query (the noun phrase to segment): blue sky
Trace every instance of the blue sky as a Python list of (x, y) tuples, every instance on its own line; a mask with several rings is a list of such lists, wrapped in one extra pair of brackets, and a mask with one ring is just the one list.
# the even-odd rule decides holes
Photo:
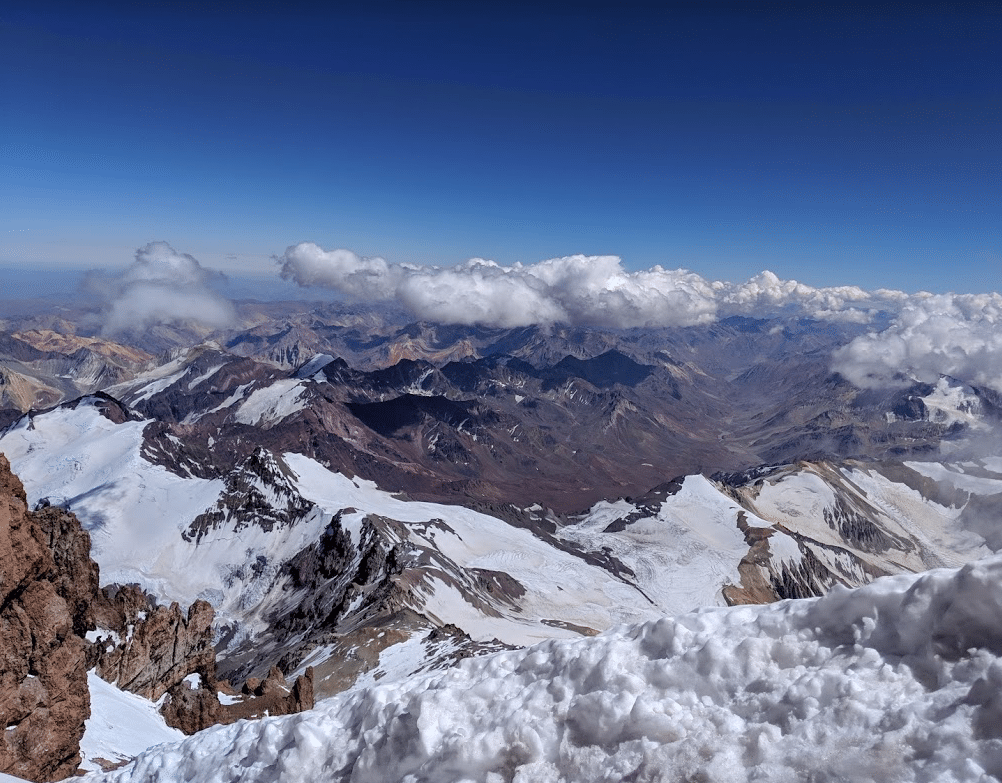
[(158, 239), (230, 273), (271, 271), (271, 256), (302, 240), (401, 262), (451, 264), (476, 255), (507, 264), (578, 253), (621, 255), (627, 268), (686, 267), (710, 279), (743, 280), (764, 269), (817, 286), (838, 284), (967, 292), (1002, 289), (1002, 10), (990, 3), (539, 3), (378, 2), (314, 5), (223, 4), (207, 10), (194, 3), (5, 4), (0, 22), (0, 265), (38, 268), (123, 266), (146, 243)]

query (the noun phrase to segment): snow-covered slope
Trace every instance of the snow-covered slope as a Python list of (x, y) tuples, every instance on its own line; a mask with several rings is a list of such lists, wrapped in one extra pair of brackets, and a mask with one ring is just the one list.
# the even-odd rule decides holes
[(715, 477), (689, 476), (657, 488), (641, 499), (597, 504), (590, 512), (557, 532), (560, 537), (590, 551), (604, 550), (632, 571), (658, 605), (676, 611), (723, 602), (743, 603), (822, 594), (835, 584), (859, 586), (881, 575), (961, 565), (1000, 549), (982, 529), (968, 523), (972, 497), (997, 509), (1002, 505), (1002, 477), (984, 460), (966, 467), (938, 462), (868, 463), (845, 461), (839, 464), (806, 462), (758, 469), (745, 474)]
[(185, 737), (181, 731), (167, 726), (154, 703), (137, 695), (123, 691), (102, 679), (92, 671), (87, 675), (91, 699), (91, 716), (87, 719), (84, 736), (81, 742), (82, 763), (81, 768), (86, 771), (100, 771), (102, 761), (108, 766), (117, 765), (132, 758), (150, 747), (168, 742), (177, 742)]
[[(143, 433), (148, 421), (115, 422), (102, 415), (94, 398), (72, 407), (63, 407), (22, 419), (0, 438), (0, 447), (24, 485), (30, 507), (46, 497), (54, 504), (67, 504), (92, 536), (92, 556), (100, 564), (103, 583), (138, 583), (161, 598), (189, 604), (209, 585), (201, 581), (203, 574), (177, 559), (176, 552), (181, 530), (216, 501), (223, 488), (223, 481), (183, 478), (143, 458)], [(218, 586), (214, 574), (211, 586)]]
[(552, 641), (527, 649), (465, 661), (449, 671), (380, 685), (341, 696), (299, 715), (211, 729), (181, 743), (152, 749), (121, 770), (85, 779), (95, 781), (290, 783), (322, 781), (492, 781), (763, 781), (988, 781), (1002, 772), (1002, 557), (962, 568), (882, 579), (857, 590), (838, 589), (823, 598), (703, 611), (613, 630), (595, 638)]
[[(641, 498), (599, 503), (580, 517), (559, 519), (538, 508), (506, 510), (507, 520), (463, 507), (407, 500), (358, 477), (350, 478), (294, 451), (274, 454), (261, 447), (219, 478), (198, 478), (209, 471), (185, 456), (172, 471), (150, 461), (151, 444), (172, 443), (183, 456), (187, 446), (172, 434), (150, 436), (157, 426), (122, 409), (109, 419), (108, 399), (90, 398), (21, 420), (0, 437), (0, 445), (23, 480), (32, 505), (44, 497), (70, 505), (90, 531), (103, 582), (139, 583), (163, 601), (206, 599), (214, 606), (224, 677), (262, 676), (276, 662), (290, 675), (315, 665), (319, 693), (327, 694), (409, 668), (416, 671), (487, 650), (592, 634), (623, 622), (639, 622), (700, 607), (823, 594), (833, 585), (861, 585), (880, 575), (962, 564), (1002, 548), (984, 522), (971, 519), (976, 500), (990, 510), (1002, 483), (994, 463), (800, 463), (714, 479), (692, 475), (662, 485)], [(206, 355), (206, 369), (190, 381), (196, 383), (217, 364)]]

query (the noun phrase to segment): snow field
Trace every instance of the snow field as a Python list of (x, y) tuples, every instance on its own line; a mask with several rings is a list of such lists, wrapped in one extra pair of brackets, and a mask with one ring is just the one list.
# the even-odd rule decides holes
[(926, 407), (929, 420), (948, 425), (961, 423), (975, 430), (986, 430), (991, 429), (982, 416), (982, 406), (979, 399), (970, 387), (962, 385), (953, 386), (948, 378), (940, 377), (931, 393), (922, 399)]
[(92, 536), (92, 555), (101, 567), (102, 583), (139, 583), (162, 599), (191, 603), (208, 586), (218, 587), (220, 575), (190, 567), (191, 546), (182, 541), (181, 534), (195, 517), (213, 505), (224, 487), (222, 480), (184, 479), (142, 458), (143, 428), (150, 422), (127, 422), (118, 426), (100, 414), (94, 407), (82, 404), (75, 409), (59, 408), (33, 418), (30, 429), (26, 418), (0, 438), (0, 450), (8, 456), (27, 493), (29, 507), (45, 496), (67, 502)]
[[(657, 516), (638, 520), (619, 532), (607, 533), (603, 529), (618, 516), (625, 516), (636, 508), (622, 501), (600, 504), (580, 522), (560, 529), (557, 535), (587, 550), (601, 551), (605, 548), (635, 572), (637, 584), (648, 598), (640, 598), (656, 611), (656, 616), (681, 613), (702, 606), (718, 606), (724, 604), (721, 592), (722, 585), (740, 583), (738, 565), (748, 551), (748, 546), (737, 525), (738, 513), (744, 509), (724, 495), (702, 475), (686, 476), (680, 491), (666, 498)], [(749, 525), (767, 527), (767, 523), (745, 512)]]
[(267, 386), (254, 390), (237, 409), (234, 420), (241, 423), (265, 427), (276, 424), (293, 413), (306, 407), (307, 401), (301, 397), (306, 390), (298, 378), (276, 380)]
[(81, 746), (83, 757), (81, 768), (86, 771), (101, 771), (96, 759), (114, 762), (129, 759), (151, 747), (166, 742), (176, 742), (186, 737), (182, 732), (167, 725), (157, 710), (156, 704), (137, 695), (125, 692), (106, 682), (92, 671), (88, 675), (88, 686), (91, 697), (91, 715), (87, 720)]
[[(457, 624), (478, 641), (488, 641), (494, 638), (513, 645), (532, 644), (546, 638), (577, 636), (576, 632), (542, 623), (545, 619), (560, 620), (600, 630), (621, 622), (635, 622), (658, 616), (677, 607), (674, 603), (659, 606), (646, 598), (637, 588), (618, 579), (600, 567), (590, 565), (581, 558), (551, 546), (528, 531), (514, 527), (498, 519), (462, 507), (400, 500), (368, 481), (331, 472), (306, 456), (287, 452), (281, 457), (298, 477), (296, 483), (302, 495), (329, 513), (349, 506), (364, 514), (376, 514), (407, 523), (407, 539), (422, 545), (435, 547), (444, 558), (459, 566), (503, 571), (518, 581), (528, 592), (518, 600), (521, 612), (499, 616), (485, 616), (484, 612), (470, 604), (453, 585), (434, 579), (414, 589), (421, 598), (420, 610), (435, 616), (440, 622)], [(677, 601), (687, 611), (713, 589), (704, 588), (695, 599)], [(741, 558), (728, 551), (727, 571)], [(424, 524), (437, 519), (444, 519), (444, 524)], [(719, 597), (707, 599), (712, 603), (720, 603)], [(646, 590), (648, 585), (641, 580), (641, 589)], [(733, 535), (742, 541), (739, 531)]]
[(84, 778), (90, 782), (163, 781), (273, 783), (467, 781), (528, 783), (699, 780), (707, 783), (753, 781), (988, 781), (1002, 772), (1002, 558), (997, 557), (961, 568), (884, 579), (857, 590), (838, 589), (823, 598), (751, 607), (711, 609), (612, 630), (595, 638), (548, 641), (532, 648), (466, 660), (454, 669), (340, 695), (306, 713), (211, 729), (177, 744), (152, 748), (122, 770)]
[(1002, 493), (1002, 479), (968, 475), (957, 469), (957, 465), (951, 465), (935, 462), (913, 462), (903, 463), (908, 467), (923, 475), (938, 481), (943, 481), (959, 489), (978, 495), (988, 495)]
[[(917, 491), (901, 483), (889, 481), (876, 470), (842, 468), (840, 480), (849, 485), (847, 497), (856, 494), (864, 503), (879, 511), (881, 524), (886, 531), (915, 543), (917, 547), (894, 555), (901, 570), (920, 572), (932, 566), (958, 566), (965, 562), (992, 554), (983, 539), (960, 528), (956, 521), (961, 512), (960, 508), (945, 507), (925, 498)], [(831, 486), (808, 468), (765, 482), (753, 502), (760, 515), (836, 549), (846, 547), (863, 561), (874, 561), (879, 568), (885, 566), (872, 553), (849, 546), (824, 520), (824, 510), (836, 508), (836, 496)], [(909, 463), (904, 464), (924, 475), (943, 469), (936, 463)], [(815, 555), (827, 563), (832, 556), (832, 550), (811, 546)], [(773, 535), (769, 544), (779, 543)]]

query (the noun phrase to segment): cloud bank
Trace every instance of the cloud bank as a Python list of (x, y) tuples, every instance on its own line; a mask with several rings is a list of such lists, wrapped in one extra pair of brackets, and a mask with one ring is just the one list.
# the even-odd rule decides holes
[(859, 387), (906, 386), (912, 379), (933, 382), (944, 374), (1002, 392), (1002, 295), (993, 294), (946, 295), (919, 294), (907, 299), (890, 328), (858, 337), (833, 354), (833, 368)]
[(1002, 392), (1002, 297), (998, 294), (968, 295), (909, 294), (887, 289), (868, 291), (856, 286), (816, 288), (765, 271), (741, 284), (708, 280), (686, 269), (668, 270), (660, 266), (633, 272), (626, 270), (618, 257), (577, 255), (506, 267), (478, 258), (454, 267), (425, 266), (391, 263), (381, 258), (364, 258), (347, 249), (325, 250), (311, 242), (290, 246), (280, 260), (282, 277), (303, 286), (328, 288), (356, 300), (396, 302), (418, 319), (447, 323), (509, 327), (558, 323), (605, 328), (676, 327), (709, 323), (728, 316), (793, 316), (862, 324), (872, 323), (878, 314), (894, 317), (889, 328), (861, 336), (834, 353), (833, 368), (859, 387), (894, 386), (910, 383), (913, 379), (934, 380), (943, 373)]
[(88, 288), (106, 301), (101, 333), (108, 335), (134, 330), (143, 330), (158, 324), (194, 322), (209, 328), (223, 328), (233, 323), (235, 314), (232, 304), (209, 288), (211, 281), (224, 278), (221, 274), (205, 268), (191, 255), (179, 252), (166, 242), (152, 242), (136, 251), (134, 262), (119, 275), (93, 274), (87, 282)]
[(324, 287), (355, 299), (396, 302), (419, 319), (448, 323), (510, 327), (555, 323), (610, 328), (686, 326), (708, 323), (731, 314), (802, 315), (823, 319), (868, 322), (876, 313), (906, 296), (897, 291), (868, 292), (853, 286), (817, 289), (764, 272), (741, 285), (713, 282), (685, 269), (667, 270), (659, 266), (635, 272), (626, 271), (618, 257), (577, 255), (506, 267), (478, 258), (453, 267), (423, 266), (390, 263), (381, 258), (363, 258), (347, 249), (325, 250), (310, 242), (289, 247), (280, 259), (282, 277), (306, 287)]

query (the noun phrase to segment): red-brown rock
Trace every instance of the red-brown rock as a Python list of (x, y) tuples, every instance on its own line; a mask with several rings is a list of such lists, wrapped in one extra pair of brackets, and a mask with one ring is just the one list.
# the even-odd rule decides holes
[(82, 530), (76, 518), (59, 508), (29, 513), (23, 487), (11, 472), (7, 459), (0, 454), (0, 721), (5, 730), (0, 745), (0, 771), (37, 781), (57, 780), (74, 773), (79, 766), (79, 744), (90, 707), (86, 676), (86, 642), (82, 636), (89, 628), (87, 592), (96, 590), (97, 566), (89, 559), (90, 536)]

